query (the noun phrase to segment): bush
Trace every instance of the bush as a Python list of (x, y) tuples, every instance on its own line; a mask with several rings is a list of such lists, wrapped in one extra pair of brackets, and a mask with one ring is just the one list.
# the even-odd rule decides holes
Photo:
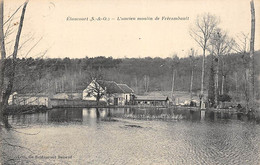
[(230, 102), (232, 98), (227, 94), (222, 94), (224, 95), (219, 95), (218, 98), (219, 101), (222, 102)]

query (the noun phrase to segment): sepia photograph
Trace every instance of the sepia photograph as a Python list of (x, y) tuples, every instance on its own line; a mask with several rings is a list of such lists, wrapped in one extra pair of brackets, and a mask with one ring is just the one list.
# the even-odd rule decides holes
[(260, 0), (90, 0), (0, 0), (0, 165), (148, 165), (152, 164), (163, 165), (260, 165), (260, 39), (259, 22)]

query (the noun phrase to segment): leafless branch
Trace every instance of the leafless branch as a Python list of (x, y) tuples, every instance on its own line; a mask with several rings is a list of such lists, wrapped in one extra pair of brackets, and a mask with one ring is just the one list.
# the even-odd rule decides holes
[(15, 11), (3, 24), (4, 25), (9, 21), (12, 19), (13, 19), (13, 17), (19, 10), (24, 4), (23, 4), (19, 6)]
[(33, 36), (30, 37), (26, 40), (20, 45), (19, 50), (28, 42), (33, 39)]
[(35, 48), (42, 39), (44, 37), (41, 37), (29, 50), (25, 56), (26, 58), (28, 56), (31, 51)]
[(11, 34), (9, 31), (10, 27), (11, 27), (11, 23), (13, 19), (14, 18), (12, 18), (9, 23), (5, 32), (5, 38), (4, 36), (5, 40), (7, 36)]

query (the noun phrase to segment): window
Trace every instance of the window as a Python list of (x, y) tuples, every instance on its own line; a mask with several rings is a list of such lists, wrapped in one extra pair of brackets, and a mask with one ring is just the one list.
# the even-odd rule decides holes
[(88, 92), (87, 95), (87, 97), (91, 97), (91, 92)]

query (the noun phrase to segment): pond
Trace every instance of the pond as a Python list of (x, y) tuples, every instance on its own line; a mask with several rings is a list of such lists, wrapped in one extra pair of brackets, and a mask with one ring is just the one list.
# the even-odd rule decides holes
[(118, 108), (111, 109), (103, 108), (98, 109), (92, 108), (83, 108), (79, 109), (54, 109), (44, 113), (9, 116), (9, 121), (13, 128), (9, 130), (3, 129), (1, 130), (0, 160), (2, 164), (94, 164), (183, 164), (256, 164), (260, 164), (260, 126), (254, 122), (249, 121), (231, 113), (210, 112), (186, 110), (178, 111), (170, 111), (165, 109), (157, 110)]

